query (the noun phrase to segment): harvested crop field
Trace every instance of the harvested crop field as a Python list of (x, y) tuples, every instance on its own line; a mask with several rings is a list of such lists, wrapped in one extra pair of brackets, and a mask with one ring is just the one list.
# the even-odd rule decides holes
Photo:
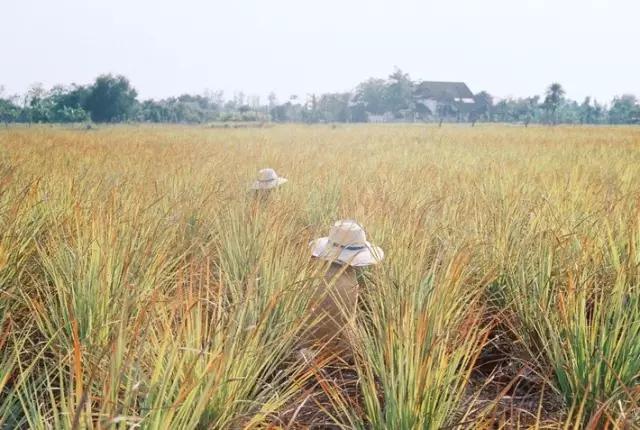
[[(0, 428), (119, 429), (274, 428), (439, 429), (488, 428), (640, 428), (640, 127), (560, 127), (379, 125), (291, 126), (256, 128), (117, 126), (86, 130), (45, 127), (0, 129)], [(310, 292), (321, 278), (310, 261), (309, 241), (325, 235), (337, 219), (356, 219), (366, 230), (369, 240), (385, 249), (385, 260), (366, 270), (357, 310), (343, 331), (354, 351), (347, 358), (321, 349), (300, 352), (298, 341), (318, 321), (309, 317)], [(246, 190), (262, 167), (272, 167), (289, 180), (268, 201), (257, 203)]]

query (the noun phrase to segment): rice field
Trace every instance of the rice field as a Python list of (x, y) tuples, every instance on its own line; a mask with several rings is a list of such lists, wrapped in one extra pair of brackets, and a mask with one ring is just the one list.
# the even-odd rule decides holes
[[(469, 429), (517, 428), (588, 429), (640, 428), (640, 128), (606, 127), (420, 126), (416, 125), (290, 126), (239, 128), (122, 126), (85, 130), (44, 127), (0, 129), (0, 428), (69, 429), (234, 429), (238, 428)], [(320, 351), (312, 357), (299, 353), (298, 342), (318, 321), (309, 316), (310, 293), (321, 280), (316, 266), (310, 264), (309, 240), (326, 235), (334, 220), (350, 218), (362, 223), (371, 241), (385, 249), (385, 261), (367, 270), (358, 312), (344, 329), (355, 355), (349, 359)], [(259, 168), (271, 167), (290, 180), (265, 203), (257, 205), (247, 191)]]

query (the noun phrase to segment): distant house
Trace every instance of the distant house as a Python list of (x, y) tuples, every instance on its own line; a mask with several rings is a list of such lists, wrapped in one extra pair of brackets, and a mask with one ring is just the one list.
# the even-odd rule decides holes
[(426, 120), (438, 118), (443, 119), (468, 120), (475, 107), (474, 95), (465, 83), (461, 82), (452, 82), (422, 81), (414, 88), (414, 101), (416, 108), (416, 116), (420, 119)]
[(373, 123), (382, 123), (393, 122), (394, 120), (394, 115), (390, 112), (385, 112), (385, 113), (381, 115), (379, 114), (375, 114), (367, 112), (367, 114), (368, 122)]

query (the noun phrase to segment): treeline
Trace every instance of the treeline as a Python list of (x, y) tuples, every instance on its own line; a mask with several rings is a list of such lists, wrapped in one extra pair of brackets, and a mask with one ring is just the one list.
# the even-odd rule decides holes
[(384, 117), (384, 121), (414, 121), (418, 120), (451, 121), (569, 124), (640, 124), (640, 103), (634, 95), (628, 94), (616, 97), (608, 103), (601, 103), (588, 97), (581, 102), (567, 98), (561, 85), (556, 83), (550, 85), (542, 96), (496, 100), (486, 90), (476, 93), (470, 109), (462, 114), (456, 111), (455, 104), (445, 104), (433, 115), (424, 117), (416, 90), (421, 82), (411, 79), (407, 73), (397, 70), (385, 79), (371, 78), (359, 84), (353, 91), (341, 93), (311, 94), (304, 97), (293, 95), (281, 102), (273, 92), (263, 104), (258, 96), (246, 96), (242, 93), (237, 93), (227, 100), (222, 92), (206, 92), (200, 96), (187, 94), (160, 100), (139, 100), (137, 92), (125, 76), (102, 75), (89, 85), (56, 86), (48, 90), (41, 85), (34, 85), (22, 96), (4, 95), (0, 87), (0, 121), (7, 123), (73, 123), (89, 121), (101, 123), (134, 122), (177, 123), (204, 123), (218, 121), (260, 121), (317, 123), (322, 122), (365, 122), (374, 117)]

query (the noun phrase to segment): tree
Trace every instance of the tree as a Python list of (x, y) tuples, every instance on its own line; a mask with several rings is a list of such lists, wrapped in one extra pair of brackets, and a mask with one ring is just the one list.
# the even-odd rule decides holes
[(612, 103), (609, 113), (609, 122), (613, 124), (629, 124), (640, 123), (640, 106), (636, 97), (630, 94), (626, 94), (619, 97), (615, 97)]
[(565, 92), (562, 86), (558, 83), (552, 83), (548, 88), (546, 92), (543, 107), (550, 117), (553, 124), (555, 125), (558, 119), (557, 114), (558, 109), (563, 101)]
[(241, 106), (245, 105), (245, 96), (244, 92), (240, 91), (240, 92), (235, 93), (233, 99), (236, 105), (237, 106)]
[(10, 122), (13, 122), (17, 120), (20, 110), (19, 108), (11, 98), (0, 98), (0, 121), (4, 122), (6, 127)]
[(474, 95), (475, 108), (471, 115), (475, 119), (480, 119), (491, 120), (491, 111), (493, 107), (493, 98), (487, 91), (482, 91)]
[(267, 100), (268, 98), (267, 112), (271, 119), (272, 120), (274, 120), (273, 117), (272, 113), (274, 109), (278, 104), (277, 95), (273, 91), (268, 94)]
[(204, 97), (208, 99), (210, 107), (211, 106), (215, 106), (217, 110), (218, 109), (223, 106), (224, 102), (224, 92), (221, 90), (214, 91), (210, 90), (205, 90), (204, 95)]
[(297, 96), (291, 96), (289, 100), (285, 103), (274, 107), (270, 113), (272, 120), (276, 122), (296, 122), (305, 120), (304, 107), (298, 103), (293, 103), (291, 102), (297, 100)]
[(327, 122), (348, 122), (350, 119), (350, 113), (349, 104), (351, 97), (351, 93), (333, 93), (329, 94), (323, 94), (319, 99), (317, 108), (321, 119)]
[(270, 116), (272, 121), (277, 122), (285, 122), (288, 120), (287, 111), (287, 104), (291, 105), (288, 101), (286, 104), (273, 106), (270, 110)]
[(367, 112), (375, 114), (384, 114), (386, 110), (386, 84), (385, 80), (371, 78), (357, 86), (355, 99), (357, 103), (363, 103)]
[(89, 119), (88, 112), (84, 109), (90, 90), (86, 87), (73, 84), (69, 87), (65, 87), (60, 85), (53, 87), (49, 93), (49, 97), (51, 102), (51, 120), (55, 122), (81, 122)]
[(309, 123), (314, 123), (320, 121), (320, 114), (318, 110), (318, 97), (314, 94), (308, 94), (307, 99), (303, 107), (302, 114), (302, 121)]
[(604, 122), (607, 111), (606, 107), (601, 104), (596, 100), (594, 100), (593, 107), (594, 123), (598, 124), (602, 124)]
[(401, 117), (401, 111), (406, 110), (413, 109), (413, 83), (408, 74), (404, 73), (400, 69), (396, 69), (389, 77), (385, 90), (385, 95), (384, 99), (386, 107), (386, 110), (392, 112), (397, 117)]
[(16, 104), (16, 100), (17, 96), (4, 96), (4, 87), (0, 85), (0, 121), (4, 122), (7, 127), (9, 122), (13, 122), (17, 120), (20, 110), (19, 106)]
[(99, 76), (89, 90), (85, 105), (86, 110), (90, 112), (92, 120), (96, 122), (113, 122), (127, 120), (136, 102), (137, 92), (130, 84), (127, 78), (121, 75), (115, 76), (108, 74)]
[(495, 118), (499, 121), (504, 122), (521, 122), (528, 126), (531, 122), (539, 119), (539, 96), (535, 96), (531, 97), (512, 99), (511, 98), (502, 100), (496, 104), (493, 110)]
[(24, 98), (24, 114), (29, 123), (34, 122), (38, 123), (45, 122), (49, 122), (53, 120), (52, 109), (53, 108), (51, 100), (47, 91), (41, 83), (35, 83), (30, 86)]
[(596, 100), (592, 105), (591, 97), (586, 96), (579, 108), (579, 119), (581, 124), (595, 124), (600, 122), (602, 110), (602, 107), (598, 105)]
[(74, 108), (65, 106), (61, 109), (54, 112), (54, 121), (61, 123), (75, 123), (88, 121), (90, 117), (88, 113), (82, 108)]
[(157, 123), (164, 122), (170, 122), (170, 117), (168, 113), (168, 110), (165, 105), (161, 102), (157, 102), (153, 100), (146, 100), (141, 103), (140, 112), (139, 111), (140, 116), (139, 120), (144, 121)]
[(199, 95), (194, 95), (184, 94), (176, 98), (173, 97), (157, 101), (153, 100), (146, 100), (137, 106), (137, 120), (149, 122), (197, 123), (212, 121), (219, 119), (221, 106), (212, 102), (211, 94)]
[(352, 97), (349, 103), (349, 122), (368, 122), (368, 116), (365, 105), (362, 103), (354, 102)]
[(523, 99), (523, 107), (521, 112), (522, 114), (521, 120), (523, 120), (526, 128), (533, 121), (535, 120), (538, 115), (539, 111), (539, 96), (534, 96)]

